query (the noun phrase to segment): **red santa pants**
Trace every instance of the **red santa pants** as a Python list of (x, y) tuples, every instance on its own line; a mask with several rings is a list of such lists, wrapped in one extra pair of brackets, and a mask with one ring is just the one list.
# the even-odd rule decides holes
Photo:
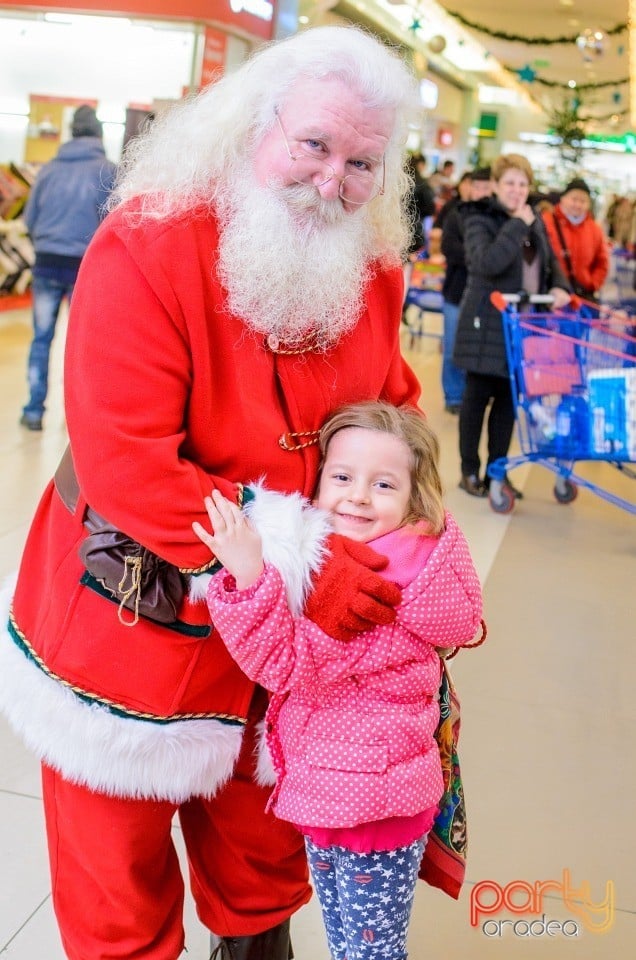
[(43, 767), (43, 791), (52, 880), (53, 900), (64, 948), (70, 960), (176, 960), (184, 946), (182, 915), (184, 886), (170, 829), (177, 808), (189, 860), (191, 887), (202, 924), (221, 937), (257, 934), (281, 923), (311, 898), (303, 839), (293, 827), (263, 812), (270, 789), (258, 787), (253, 781), (254, 729), (248, 724), (234, 777), (212, 800), (194, 799), (178, 808), (173, 803), (111, 798), (71, 784), (47, 767)]

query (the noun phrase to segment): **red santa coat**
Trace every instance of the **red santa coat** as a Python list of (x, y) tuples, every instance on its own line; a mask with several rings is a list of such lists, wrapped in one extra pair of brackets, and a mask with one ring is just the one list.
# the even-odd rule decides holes
[(83, 261), (73, 299), (65, 358), (66, 413), (75, 466), (82, 494), (75, 517), (70, 514), (51, 483), (45, 491), (28, 536), (0, 658), (0, 704), (14, 727), (38, 756), (69, 779), (113, 795), (184, 800), (193, 795), (211, 795), (232, 773), (253, 688), (209, 623), (206, 605), (185, 602), (175, 626), (164, 627), (145, 619), (128, 628), (117, 618), (117, 604), (81, 582), (84, 571), (77, 550), (86, 534), (81, 518), (85, 503), (144, 546), (184, 570), (197, 570), (209, 561), (209, 553), (190, 528), (194, 519), (206, 524), (202, 498), (214, 487), (233, 497), (237, 487), (265, 475), (269, 488), (312, 494), (319, 456), (315, 444), (289, 452), (278, 443), (282, 435), (299, 444), (341, 403), (379, 397), (393, 403), (417, 402), (420, 385), (400, 356), (398, 331), (402, 297), (401, 269), (378, 267), (366, 290), (365, 308), (355, 329), (326, 354), (276, 352), (229, 313), (214, 267), (218, 241), (217, 222), (205, 211), (168, 222), (148, 222), (133, 229), (122, 208), (108, 218), (96, 234)]

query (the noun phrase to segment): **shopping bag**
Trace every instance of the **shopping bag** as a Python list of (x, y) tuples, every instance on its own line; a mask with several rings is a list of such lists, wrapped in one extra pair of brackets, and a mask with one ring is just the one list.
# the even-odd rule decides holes
[(554, 394), (570, 394), (574, 386), (580, 386), (583, 381), (580, 363), (576, 358), (575, 344), (546, 336), (532, 335), (523, 337), (522, 348), (523, 357), (521, 365), (523, 373), (526, 396), (533, 397)]

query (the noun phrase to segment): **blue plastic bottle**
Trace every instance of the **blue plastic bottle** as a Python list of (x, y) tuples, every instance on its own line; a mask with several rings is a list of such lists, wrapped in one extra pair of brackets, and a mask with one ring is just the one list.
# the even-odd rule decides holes
[(574, 447), (573, 456), (577, 459), (584, 459), (590, 454), (590, 414), (589, 405), (584, 393), (584, 387), (574, 387), (571, 399), (570, 415), (573, 428), (573, 436)]
[(564, 395), (556, 410), (556, 422), (555, 451), (558, 458), (563, 459), (568, 459), (571, 457), (572, 435), (572, 423), (570, 397)]
[(590, 422), (589, 407), (582, 387), (574, 387), (571, 395), (564, 395), (556, 410), (556, 426), (555, 449), (557, 457), (564, 459), (583, 459), (589, 454)]

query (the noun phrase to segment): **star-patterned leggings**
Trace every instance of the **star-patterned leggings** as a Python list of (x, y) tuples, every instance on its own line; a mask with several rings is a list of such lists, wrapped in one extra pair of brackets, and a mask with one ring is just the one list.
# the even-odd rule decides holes
[(361, 854), (341, 847), (320, 848), (305, 838), (309, 865), (315, 889), (320, 902), (329, 947), (333, 960), (405, 960), (408, 928), (419, 867), (426, 841), (425, 837), (408, 845), (394, 850)]

